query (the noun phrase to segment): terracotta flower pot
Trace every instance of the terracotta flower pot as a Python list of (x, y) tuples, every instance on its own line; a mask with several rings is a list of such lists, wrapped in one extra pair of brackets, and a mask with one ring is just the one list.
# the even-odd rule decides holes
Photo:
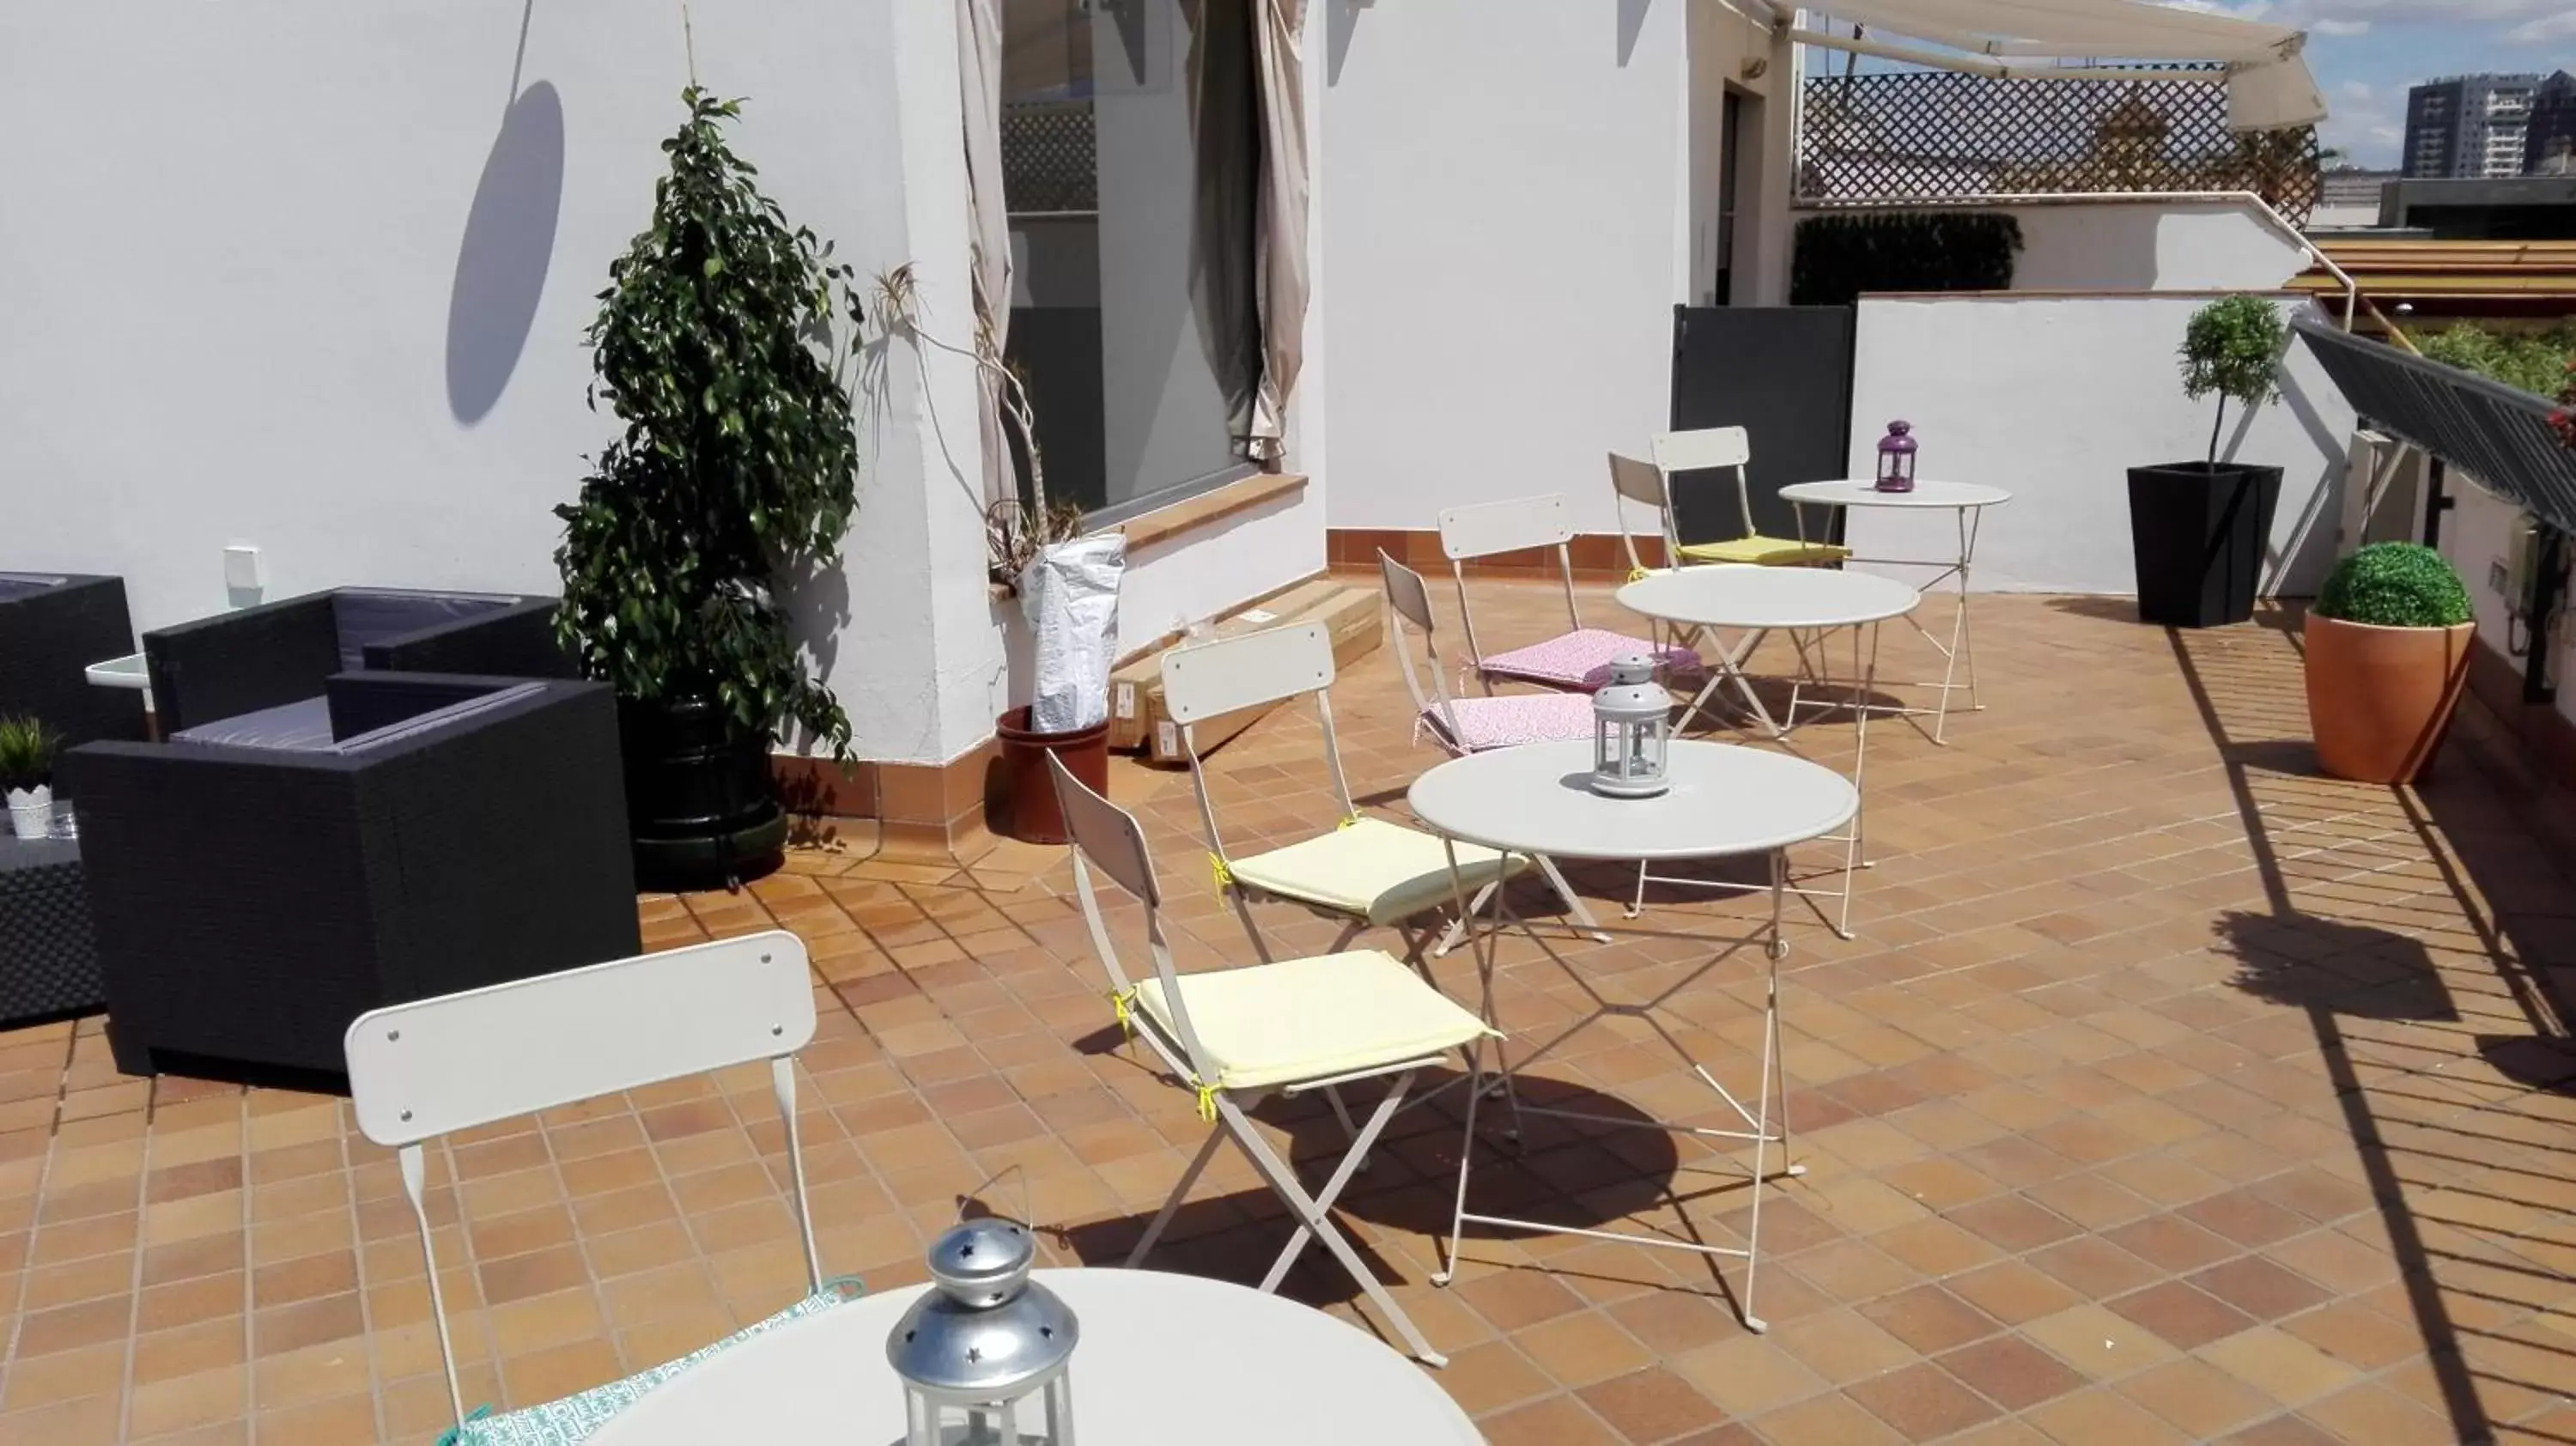
[(2312, 733), (2321, 767), (2331, 775), (2357, 781), (2387, 784), (2412, 782), (2429, 762), (2442, 737), (2466, 677), (2475, 623), (2445, 628), (2384, 627), (2337, 620), (2310, 613), (2304, 628), (2305, 678)]

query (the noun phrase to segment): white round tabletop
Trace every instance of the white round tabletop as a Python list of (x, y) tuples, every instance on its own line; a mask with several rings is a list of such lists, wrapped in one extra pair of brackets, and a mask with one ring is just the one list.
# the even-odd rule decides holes
[(1645, 616), (1682, 624), (1757, 629), (1808, 629), (1853, 626), (1902, 615), (1920, 604), (1920, 592), (1898, 580), (1857, 572), (1803, 567), (1695, 566), (1656, 573), (1620, 587), (1614, 597), (1621, 606)]
[(1594, 747), (1588, 740), (1537, 743), (1479, 753), (1441, 763), (1419, 777), (1409, 790), (1409, 806), (1427, 827), (1462, 841), (1520, 853), (1595, 860), (1677, 860), (1766, 852), (1833, 832), (1850, 821), (1860, 805), (1856, 787), (1839, 773), (1790, 755), (1732, 744), (1676, 739), (1668, 747), (1669, 791), (1644, 799), (1606, 797), (1588, 787)]
[[(1082, 1439), (1126, 1446), (1196, 1446), (1218, 1439), (1236, 1446), (1290, 1446), (1484, 1442), (1468, 1418), (1424, 1370), (1357, 1328), (1311, 1307), (1222, 1281), (1147, 1269), (1050, 1269), (1033, 1273), (1076, 1313), (1082, 1329), (1071, 1367), (1075, 1419)], [(870, 1295), (744, 1342), (653, 1390), (590, 1439), (593, 1446), (706, 1446), (707, 1442), (900, 1444), (905, 1434), (904, 1395), (886, 1357), (886, 1338), (924, 1286)], [(1253, 1388), (1264, 1377), (1276, 1390)]]
[(1789, 502), (1822, 505), (1903, 508), (1979, 508), (2009, 503), (2012, 494), (2004, 489), (1981, 484), (1918, 479), (1911, 492), (1879, 492), (1873, 479), (1842, 479), (1795, 484), (1779, 488), (1778, 496)]

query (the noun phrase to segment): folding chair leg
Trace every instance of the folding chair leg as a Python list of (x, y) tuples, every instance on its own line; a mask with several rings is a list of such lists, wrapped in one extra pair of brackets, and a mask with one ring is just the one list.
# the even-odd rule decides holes
[(1129, 1269), (1138, 1266), (1146, 1257), (1165, 1229), (1190, 1189), (1215, 1153), (1224, 1136), (1224, 1131), (1211, 1129), (1201, 1147), (1132, 1251), (1125, 1264)]
[[(1345, 1132), (1346, 1138), (1356, 1144), (1358, 1140), (1358, 1129), (1335, 1086), (1326, 1086), (1325, 1093), (1331, 1108)], [(1364, 1154), (1359, 1157), (1358, 1169), (1364, 1172), (1371, 1167), (1371, 1159)]]
[[(1279, 1196), (1305, 1223), (1275, 1266), (1263, 1289), (1272, 1289), (1302, 1248), (1309, 1230), (1331, 1252), (1420, 1360), (1434, 1367), (1446, 1366), (1447, 1358), (1433, 1348), (1325, 1212), (1327, 1206), (1304, 1193), (1291, 1170), (1254, 1128), (1246, 1114), (1228, 1097), (1220, 1094), (1216, 1103), (1228, 1131)], [(1399, 1105), (1414, 1076), (1409, 1070), (1396, 1081), (1362, 1133), (1361, 1148), (1371, 1141)], [(1336, 1196), (1354, 1167), (1355, 1148), (1328, 1184), (1323, 1197), (1326, 1202)]]
[(1531, 855), (1532, 860), (1554, 890), (1565, 903), (1581, 928), (1596, 942), (1607, 943), (1612, 942), (1610, 935), (1600, 929), (1597, 921), (1581, 898), (1572, 888), (1552, 859), (1542, 855)]
[(1465, 913), (1452, 920), (1431, 952), (1433, 957), (1445, 957), (1464, 939), (1475, 915), (1481, 912), (1502, 885), (1502, 880), (1498, 878), (1483, 886), (1470, 902)]

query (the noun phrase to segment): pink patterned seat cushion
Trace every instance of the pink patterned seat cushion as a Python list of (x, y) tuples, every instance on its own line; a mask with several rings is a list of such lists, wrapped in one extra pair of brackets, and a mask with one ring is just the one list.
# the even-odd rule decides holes
[(1581, 694), (1551, 693), (1467, 697), (1453, 700), (1449, 706), (1464, 738), (1453, 738), (1438, 708), (1425, 709), (1417, 720), (1417, 737), (1426, 727), (1441, 744), (1454, 752), (1471, 753), (1531, 743), (1591, 738), (1594, 726), (1590, 697)]
[(1655, 659), (1661, 669), (1677, 672), (1697, 672), (1702, 666), (1697, 654), (1687, 648), (1659, 648), (1648, 641), (1597, 628), (1581, 628), (1541, 643), (1486, 657), (1480, 665), (1485, 674), (1568, 688), (1596, 689), (1608, 683), (1608, 664), (1618, 656), (1641, 652)]

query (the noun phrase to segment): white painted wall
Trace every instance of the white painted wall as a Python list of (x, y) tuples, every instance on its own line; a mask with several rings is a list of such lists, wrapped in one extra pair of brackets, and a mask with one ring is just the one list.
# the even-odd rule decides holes
[[(10, 565), (122, 573), (143, 629), (221, 610), (223, 546), (259, 545), (271, 598), (350, 582), (551, 591), (555, 503), (569, 499), (612, 423), (583, 405), (590, 360), (580, 338), (611, 259), (643, 222), (687, 67), (676, 11), (604, 0), (134, 1), (121, 5), (21, 4), (0, 9), (1, 121), (23, 138), (0, 227), (1, 496)], [(914, 260), (933, 325), (962, 337), (965, 240), (953, 15), (946, 0), (693, 0), (697, 72), (720, 93), (750, 97), (737, 139), (792, 218), (832, 238), (863, 273)], [(893, 358), (867, 430), (861, 504), (843, 571), (807, 590), (808, 632), (871, 757), (942, 759), (987, 734), (1000, 642), (985, 600), (974, 463), (939, 451), (973, 435), (971, 375), (953, 357)], [(560, 100), (560, 152), (540, 126), (503, 130), (505, 109), (542, 83)]]
[(1323, 332), (1331, 438), (1326, 511), (1332, 527), (1424, 527), (1445, 505), (1546, 492), (1568, 493), (1584, 530), (1613, 526), (1603, 455), (1611, 447), (1641, 448), (1668, 415), (1671, 315), (1691, 237), (1691, 194), (1683, 179), (1691, 130), (1684, 0), (1495, 5), (1492, 0), (1325, 1), (1326, 42), (1308, 54), (1325, 72), (1322, 126), (1332, 204), (1321, 226), (1333, 324)]
[[(2461, 576), (2472, 603), (2480, 639), (2520, 670), (2524, 660), (2513, 652), (2514, 644), (2529, 644), (2528, 630), (2511, 620), (2507, 595), (2497, 585), (2497, 573), (2509, 565), (2512, 535), (2527, 517), (2520, 508), (2483, 488), (2470, 476), (2453, 467), (2445, 473), (2445, 494), (2453, 504), (2440, 522), (2439, 549)], [(2556, 631), (2556, 651), (2550, 676), (2557, 684), (2556, 709), (2576, 722), (2576, 629), (2562, 625)]]
[[(2203, 457), (2213, 408), (2182, 397), (2174, 359), (2187, 319), (2207, 295), (2055, 297), (1964, 295), (1938, 298), (1863, 298), (1859, 307), (1850, 462), (1854, 475), (1867, 475), (1887, 419), (1912, 421), (1922, 476), (1999, 485), (2015, 494), (2012, 503), (1986, 513), (1974, 579), (1978, 590), (2134, 594), (2135, 586), (2126, 505), (2126, 468)], [(2231, 406), (2221, 457), (2285, 468), (2269, 577), (2283, 595), (2311, 595), (2332, 561), (2339, 488), (2354, 416), (2305, 348), (2293, 345), (2284, 358), (2281, 399), (2247, 414)], [(1956, 553), (1954, 517), (1854, 508), (1848, 536), (1862, 554), (1948, 558)]]
[[(2017, 218), (2024, 240), (2011, 289), (2017, 291), (2127, 291), (2270, 290), (2281, 286), (2309, 265), (2304, 248), (2243, 202), (2184, 203), (2142, 198), (2132, 201), (1991, 207), (1945, 206), (1943, 210), (1998, 210)], [(1799, 220), (1833, 212), (1798, 211)]]

